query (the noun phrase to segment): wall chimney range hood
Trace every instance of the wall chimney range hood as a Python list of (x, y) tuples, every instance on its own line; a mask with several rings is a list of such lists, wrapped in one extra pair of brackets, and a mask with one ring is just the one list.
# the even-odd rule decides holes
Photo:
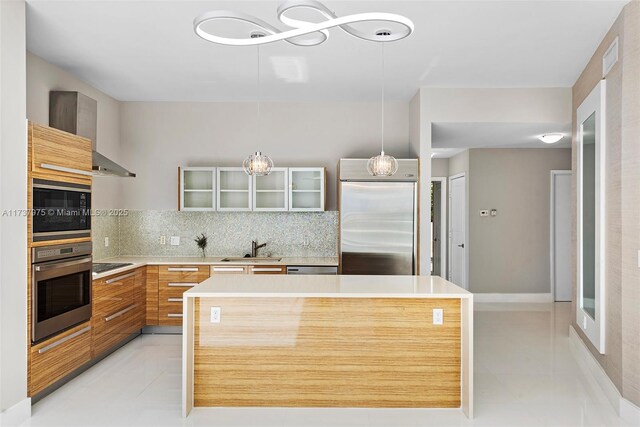
[(136, 175), (108, 158), (97, 151), (97, 101), (81, 93), (74, 91), (50, 91), (49, 126), (90, 139), (92, 143), (92, 149), (93, 175), (102, 176), (136, 177)]

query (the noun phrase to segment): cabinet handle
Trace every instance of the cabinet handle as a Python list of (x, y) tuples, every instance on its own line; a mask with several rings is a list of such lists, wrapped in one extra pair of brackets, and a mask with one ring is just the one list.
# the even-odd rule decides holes
[(168, 298), (168, 302), (183, 302), (183, 298)]
[(167, 270), (167, 271), (172, 272), (196, 272), (200, 270), (196, 267), (169, 267)]
[(85, 333), (91, 330), (91, 326), (87, 326), (83, 328), (52, 343), (39, 349), (37, 353), (42, 354), (64, 343)]
[(281, 268), (264, 268), (258, 267), (256, 268), (252, 268), (252, 272), (281, 272), (284, 270)]
[(127, 274), (110, 279), (105, 281), (105, 284), (110, 284), (112, 283), (121, 281), (130, 277), (131, 277), (135, 276), (136, 272), (132, 272), (132, 273)]
[(192, 287), (197, 285), (200, 283), (168, 283), (167, 286), (172, 287)]
[(132, 304), (132, 305), (109, 316), (104, 318), (105, 322), (107, 322), (119, 317), (128, 312), (138, 306), (136, 305), (138, 304)]
[(91, 176), (94, 174), (92, 172), (71, 168), (55, 165), (45, 163), (41, 163), (40, 166), (42, 168), (52, 170), (64, 172), (77, 174), (89, 176)]
[(170, 313), (166, 316), (172, 318), (182, 318), (183, 316), (183, 314), (179, 313), (181, 314), (175, 313)]
[(242, 267), (213, 267), (213, 271), (228, 272), (239, 272), (244, 271), (244, 268)]

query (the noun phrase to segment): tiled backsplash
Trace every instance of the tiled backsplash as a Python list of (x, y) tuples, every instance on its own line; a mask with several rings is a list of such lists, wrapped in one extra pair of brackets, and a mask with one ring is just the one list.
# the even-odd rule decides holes
[[(337, 256), (338, 216), (336, 211), (307, 213), (219, 212), (141, 211), (129, 211), (128, 215), (117, 217), (95, 217), (92, 227), (94, 238), (94, 259), (98, 260), (119, 255), (173, 256), (196, 256), (201, 255), (193, 238), (203, 232), (208, 238), (207, 256), (241, 256), (250, 252), (252, 239), (262, 243), (267, 242), (267, 247), (260, 249), (260, 255), (287, 256)], [(170, 246), (170, 236), (180, 236), (180, 246)], [(110, 247), (104, 247), (104, 237), (109, 237)], [(160, 236), (166, 236), (166, 244), (160, 245)]]

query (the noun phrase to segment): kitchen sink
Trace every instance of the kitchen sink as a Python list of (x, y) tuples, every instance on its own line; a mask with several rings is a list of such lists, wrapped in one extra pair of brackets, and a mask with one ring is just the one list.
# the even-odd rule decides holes
[(265, 257), (229, 257), (221, 260), (223, 262), (247, 262), (252, 263), (273, 262), (277, 262), (281, 260), (281, 258)]

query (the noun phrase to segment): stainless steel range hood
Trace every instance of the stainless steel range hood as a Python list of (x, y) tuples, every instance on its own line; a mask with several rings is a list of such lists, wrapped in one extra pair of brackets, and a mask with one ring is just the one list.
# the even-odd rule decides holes
[(93, 174), (100, 176), (136, 177), (136, 175), (108, 158), (97, 151), (97, 102), (87, 96), (75, 91), (50, 91), (50, 98), (49, 125), (54, 128), (88, 138), (92, 141), (93, 155)]

